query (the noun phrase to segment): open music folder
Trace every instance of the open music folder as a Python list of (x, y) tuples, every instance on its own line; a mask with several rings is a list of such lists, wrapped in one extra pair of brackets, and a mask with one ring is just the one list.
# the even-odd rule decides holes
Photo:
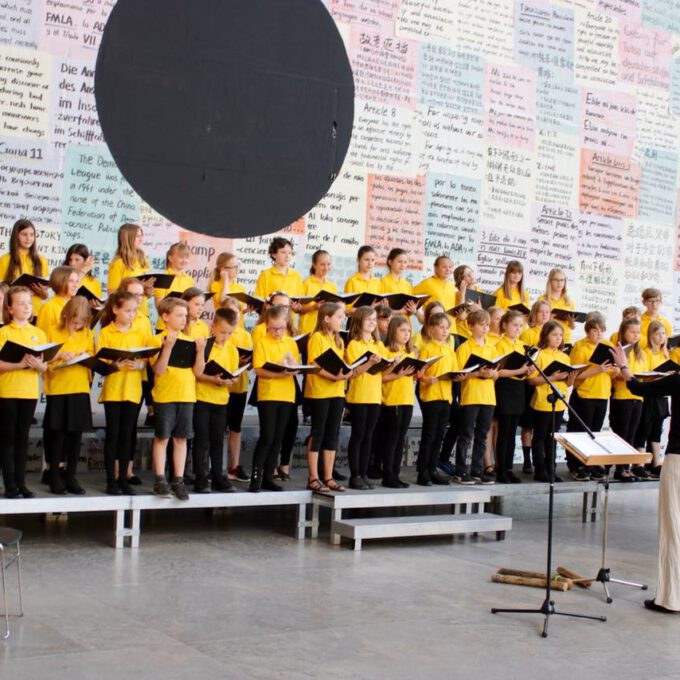
[(591, 438), (587, 432), (569, 433), (559, 432), (555, 436), (555, 440), (582, 462), (586, 466), (626, 464), (642, 465), (651, 461), (652, 454), (639, 451), (613, 432), (602, 432), (594, 433), (595, 439)]

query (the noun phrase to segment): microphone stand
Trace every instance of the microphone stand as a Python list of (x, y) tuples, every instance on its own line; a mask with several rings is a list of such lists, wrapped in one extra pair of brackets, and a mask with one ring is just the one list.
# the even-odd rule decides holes
[(575, 418), (592, 439), (596, 439), (593, 433), (587, 426), (566, 400), (565, 396), (560, 392), (528, 352), (527, 360), (537, 371), (542, 376), (552, 393), (548, 396), (548, 400), (551, 404), (552, 418), (551, 430), (552, 438), (552, 445), (550, 454), (551, 462), (549, 470), (549, 495), (546, 586), (545, 598), (539, 609), (524, 609), (492, 608), (491, 613), (539, 614), (545, 617), (541, 638), (547, 638), (550, 617), (555, 615), (606, 622), (606, 616), (595, 616), (557, 611), (552, 596), (551, 580), (552, 567), (553, 521), (554, 509), (554, 493), (556, 458), (555, 432), (556, 428), (556, 402), (561, 401), (569, 411), (571, 417)]

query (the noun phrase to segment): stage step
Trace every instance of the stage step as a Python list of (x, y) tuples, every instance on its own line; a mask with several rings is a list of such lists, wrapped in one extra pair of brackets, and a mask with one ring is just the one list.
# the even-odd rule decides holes
[(347, 519), (334, 521), (333, 532), (354, 540), (354, 550), (361, 550), (363, 540), (383, 538), (422, 536), (466, 534), (486, 532), (497, 532), (497, 539), (501, 533), (512, 529), (512, 518), (487, 513), (476, 513), (456, 515), (436, 515)]

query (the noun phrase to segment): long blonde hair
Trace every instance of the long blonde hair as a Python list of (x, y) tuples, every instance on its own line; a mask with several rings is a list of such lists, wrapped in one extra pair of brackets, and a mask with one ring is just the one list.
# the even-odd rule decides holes
[(119, 227), (118, 236), (118, 245), (115, 256), (120, 258), (128, 269), (132, 269), (136, 263), (145, 268), (148, 267), (148, 261), (143, 251), (140, 249), (135, 248), (134, 242), (137, 234), (142, 229), (138, 225), (127, 223)]
[(89, 325), (91, 317), (91, 308), (87, 298), (80, 296), (73, 296), (66, 304), (62, 310), (59, 319), (59, 329), (63, 330), (67, 329), (70, 322), (74, 319), (80, 319), (84, 322), (86, 329)]
[(565, 303), (568, 307), (573, 305), (573, 301), (568, 294), (567, 287), (567, 277), (565, 272), (558, 268), (552, 268), (548, 274), (546, 286), (546, 299), (549, 303), (552, 299), (551, 281), (554, 277), (561, 274), (564, 278), (565, 282), (562, 291), (562, 297), (564, 297)]
[[(653, 351), (652, 342), (652, 335), (659, 330), (663, 330), (666, 334), (666, 329), (663, 323), (658, 321), (651, 321), (648, 327), (647, 332), (647, 344), (651, 351)], [(669, 358), (669, 354), (667, 346), (668, 336), (666, 340), (660, 348), (665, 358)]]
[[(363, 333), (362, 329), (365, 319), (373, 315), (377, 315), (376, 311), (373, 307), (367, 306), (362, 306), (354, 310), (351, 319), (349, 331), (349, 340), (363, 340)], [(376, 325), (372, 334), (372, 339), (376, 342), (380, 342), (380, 336)]]

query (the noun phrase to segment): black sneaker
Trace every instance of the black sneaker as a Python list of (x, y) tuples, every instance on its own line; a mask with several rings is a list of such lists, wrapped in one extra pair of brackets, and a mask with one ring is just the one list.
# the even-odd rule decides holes
[(128, 483), (135, 486), (139, 486), (143, 484), (142, 479), (138, 476), (133, 474), (133, 475), (128, 478)]
[(136, 495), (136, 491), (133, 488), (125, 478), (118, 480), (119, 487), (123, 495), (133, 496)]
[(599, 481), (605, 479), (607, 475), (606, 474), (604, 468), (600, 466), (595, 466), (590, 469), (590, 477), (592, 480)]
[(260, 487), (264, 490), (278, 492), (283, 491), (283, 487), (281, 485), (277, 484), (273, 481), (263, 481)]
[(76, 479), (70, 479), (72, 480), (67, 480), (65, 485), (67, 492), (76, 495), (84, 495), (86, 492), (80, 485)]
[(360, 476), (354, 476), (349, 478), (349, 488), (356, 490), (368, 490), (368, 486)]
[(250, 480), (250, 478), (245, 471), (241, 465), (234, 468), (228, 469), (228, 479), (236, 481), (241, 481), (246, 482)]
[(161, 498), (172, 498), (172, 493), (171, 495), (170, 489), (166, 481), (156, 481), (153, 486), (153, 494)]
[(649, 479), (651, 475), (649, 471), (642, 466), (635, 466), (630, 470), (637, 479)]
[(24, 499), (28, 499), (33, 498), (35, 497), (35, 493), (29, 489), (29, 488), (24, 485), (19, 485), (18, 489)]
[(114, 484), (108, 484), (106, 488), (106, 494), (115, 496), (120, 495), (122, 495), (122, 491), (117, 483), (112, 483)]
[(469, 473), (465, 473), (461, 475), (456, 474), (453, 478), (454, 482), (463, 485), (474, 485), (477, 483)]
[(484, 485), (492, 485), (496, 483), (496, 474), (483, 472), (479, 475), (472, 475), (472, 478), (478, 483)]
[(422, 486), (431, 487), (433, 483), (431, 479), (429, 474), (425, 473), (419, 473), (417, 479), (417, 484)]
[(369, 481), (368, 477), (362, 477), (362, 480), (366, 486), (368, 490), (372, 490), (376, 487)]
[(517, 484), (522, 483), (522, 480), (511, 471), (508, 471), (505, 473), (506, 483), (514, 484)]
[(398, 483), (398, 488), (409, 488), (410, 486), (410, 484), (405, 482), (398, 478), (396, 480), (397, 485)]
[(5, 494), (4, 494), (7, 499), (16, 499), (21, 498), (21, 493), (17, 487), (5, 487)]
[(582, 469), (577, 470), (569, 472), (571, 477), (574, 481), (585, 482), (590, 481), (590, 476), (587, 471), (588, 470)]
[(176, 482), (172, 482), (171, 487), (172, 491), (178, 500), (184, 501), (189, 500), (189, 494), (187, 490), (186, 485), (183, 480)]
[(235, 492), (235, 489), (228, 479), (222, 475), (214, 477), (211, 483), (211, 487), (213, 491), (218, 492)]
[(436, 472), (434, 472), (429, 475), (432, 484), (436, 485), (440, 485), (442, 486), (451, 484), (449, 480), (441, 476)]
[(657, 466), (653, 467), (650, 473), (650, 478), (656, 480), (660, 479), (662, 467), (660, 464), (659, 466)]
[(197, 477), (194, 486), (194, 493), (200, 493), (205, 494), (210, 493), (210, 487), (208, 482), (205, 477)]

